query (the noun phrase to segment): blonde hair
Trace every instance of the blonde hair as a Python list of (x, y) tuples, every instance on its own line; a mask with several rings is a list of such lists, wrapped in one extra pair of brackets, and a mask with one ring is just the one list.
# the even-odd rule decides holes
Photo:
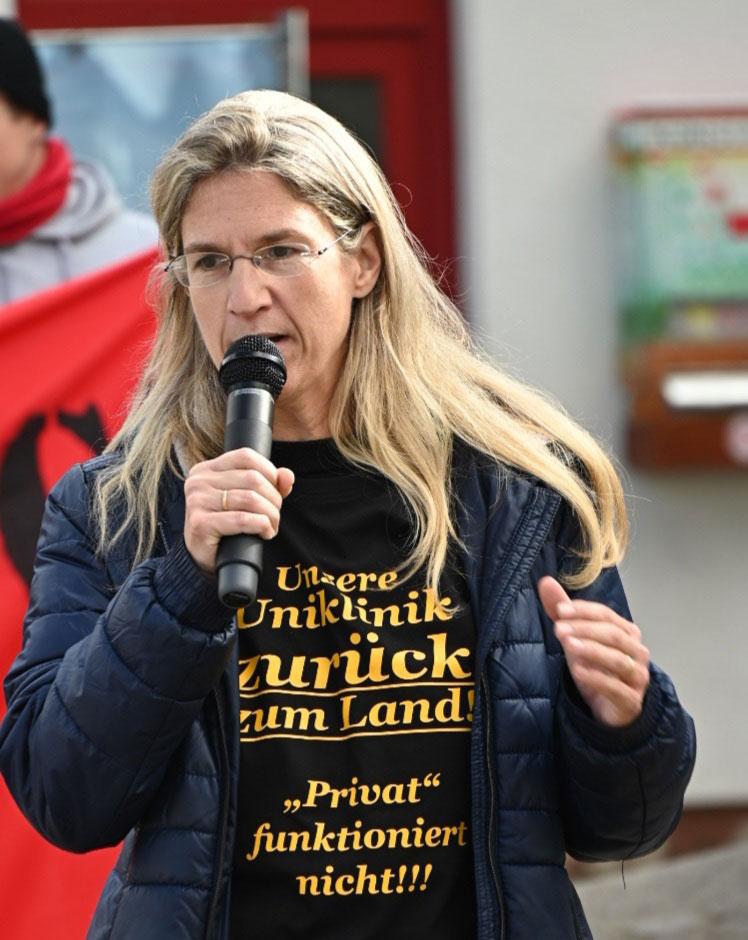
[[(592, 582), (603, 567), (619, 562), (625, 547), (627, 527), (622, 488), (609, 458), (589, 435), (544, 396), (494, 367), (473, 345), (461, 315), (430, 275), (426, 256), (406, 226), (400, 210), (381, 171), (362, 146), (335, 119), (309, 103), (278, 91), (249, 91), (223, 101), (197, 120), (162, 158), (151, 183), (152, 204), (168, 254), (181, 252), (181, 220), (195, 184), (214, 174), (237, 168), (265, 169), (278, 175), (299, 199), (317, 208), (339, 233), (374, 221), (382, 255), (382, 269), (372, 293), (354, 303), (348, 355), (331, 404), (329, 424), (338, 449), (354, 463), (375, 468), (398, 487), (413, 514), (414, 537), (404, 569), (406, 575), (425, 567), (429, 584), (436, 587), (447, 558), (450, 539), (457, 539), (453, 518), (452, 457), (455, 437), (493, 459), (499, 467), (531, 474), (559, 493), (572, 509), (580, 530), (578, 569), (565, 579), (571, 588)], [(196, 325), (186, 289), (170, 279), (161, 278), (157, 338), (128, 417), (108, 448), (121, 456), (98, 477), (95, 506), (100, 525), (100, 549), (134, 525), (138, 536), (136, 559), (144, 558), (153, 546), (157, 529), (158, 486), (166, 465), (178, 472), (172, 450), (177, 440), (189, 465), (218, 455), (222, 448), (225, 397)], [(355, 233), (340, 241), (344, 251), (355, 246)]]

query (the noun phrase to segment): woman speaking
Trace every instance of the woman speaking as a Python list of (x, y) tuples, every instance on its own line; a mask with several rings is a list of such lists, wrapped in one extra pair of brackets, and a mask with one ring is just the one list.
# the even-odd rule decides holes
[[(627, 540), (622, 489), (608, 458), (589, 436), (545, 398), (500, 372), (473, 348), (460, 315), (436, 285), (380, 171), (361, 145), (329, 115), (293, 96), (261, 90), (226, 99), (194, 123), (160, 162), (151, 185), (153, 207), (168, 256), (161, 274), (158, 335), (129, 415), (105, 454), (69, 471), (49, 495), (21, 651), (4, 684), (9, 706), (0, 737), (0, 765), (13, 795), (34, 826), (51, 842), (75, 852), (125, 842), (92, 920), (90, 939), (387, 940), (572, 940), (592, 936), (564, 866), (566, 853), (586, 860), (634, 858), (658, 847), (676, 826), (694, 759), (694, 730), (666, 675), (654, 666), (628, 608), (616, 568)], [(288, 374), (276, 401), (271, 458), (244, 447), (223, 452), (226, 399), (218, 368), (232, 344), (248, 334), (276, 344)], [(255, 601), (234, 613), (216, 597), (216, 552), (222, 539), (242, 533), (263, 539), (264, 563)]]

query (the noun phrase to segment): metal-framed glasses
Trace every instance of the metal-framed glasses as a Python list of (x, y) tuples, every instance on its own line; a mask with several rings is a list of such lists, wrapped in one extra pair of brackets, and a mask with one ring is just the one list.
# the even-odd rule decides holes
[(350, 229), (345, 231), (333, 241), (319, 249), (311, 249), (305, 244), (291, 242), (266, 246), (251, 255), (241, 255), (231, 256), (225, 253), (212, 251), (197, 251), (189, 252), (171, 259), (164, 269), (181, 284), (190, 289), (213, 286), (227, 280), (237, 260), (249, 260), (256, 269), (275, 277), (294, 277), (302, 274), (309, 265), (327, 252), (344, 237), (356, 230)]

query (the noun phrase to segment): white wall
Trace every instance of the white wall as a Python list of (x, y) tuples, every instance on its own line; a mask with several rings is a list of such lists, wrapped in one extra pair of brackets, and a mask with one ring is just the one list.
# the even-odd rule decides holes
[[(605, 134), (610, 113), (621, 106), (664, 98), (700, 101), (748, 100), (748, 2), (738, 0), (453, 0), (461, 251), (467, 313), (490, 349), (531, 383), (547, 388), (579, 419), (621, 453), (623, 401), (616, 377), (616, 325), (611, 272)], [(656, 659), (674, 678), (682, 700), (696, 719), (700, 750), (689, 796), (691, 804), (748, 800), (748, 473), (647, 475), (628, 472), (626, 483), (633, 520), (633, 546), (623, 568), (631, 605)]]

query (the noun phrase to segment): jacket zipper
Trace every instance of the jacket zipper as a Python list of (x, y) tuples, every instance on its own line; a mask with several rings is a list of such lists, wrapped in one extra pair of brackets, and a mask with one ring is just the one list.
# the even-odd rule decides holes
[(157, 524), (158, 529), (164, 548), (164, 550), (167, 554), (169, 550), (169, 544), (165, 533), (165, 529), (161, 520), (159, 520)]
[(491, 757), (492, 753), (492, 719), (486, 678), (484, 673), (481, 680), (484, 699), (486, 728), (486, 760), (488, 773), (490, 794), (489, 817), (487, 852), (499, 909), (500, 921), (500, 930), (498, 940), (502, 940), (505, 936), (505, 915), (500, 876), (497, 869), (493, 851), (496, 819), (495, 814), (495, 782), (494, 771)]
[[(481, 613), (479, 623), (492, 625), (483, 629), (485, 634), (478, 646), (476, 675), (480, 675), (482, 699), (485, 709), (484, 755), (479, 755), (484, 759), (489, 781), (488, 833), (485, 842), (499, 913), (499, 940), (505, 940), (507, 929), (501, 880), (493, 850), (497, 822), (496, 815), (496, 781), (492, 759), (492, 719), (486, 674), (484, 663), (492, 638), (499, 629), (511, 601), (534, 563), (556, 515), (561, 499), (557, 494), (536, 491), (532, 496), (514, 527), (507, 542), (507, 548), (500, 558), (500, 563), (494, 565), (491, 573), (502, 587), (492, 597), (488, 614), (483, 611), (479, 601), (477, 610)], [(521, 542), (524, 547), (521, 556), (510, 565), (506, 560)], [(481, 793), (480, 809), (484, 810), (484, 800)]]
[(569, 878), (572, 895), (571, 899), (572, 911), (572, 915), (576, 940), (584, 940), (583, 932), (581, 931), (577, 905), (578, 901), (578, 896), (576, 896), (576, 891), (573, 884)]
[(205, 937), (209, 940), (213, 937), (213, 924), (216, 916), (220, 894), (226, 847), (226, 833), (228, 822), (230, 787), (228, 767), (228, 750), (223, 712), (217, 690), (212, 692), (215, 702), (220, 742), (220, 769), (222, 786), (221, 805), (221, 820), (219, 828), (218, 858), (216, 867), (215, 884), (207, 921)]

